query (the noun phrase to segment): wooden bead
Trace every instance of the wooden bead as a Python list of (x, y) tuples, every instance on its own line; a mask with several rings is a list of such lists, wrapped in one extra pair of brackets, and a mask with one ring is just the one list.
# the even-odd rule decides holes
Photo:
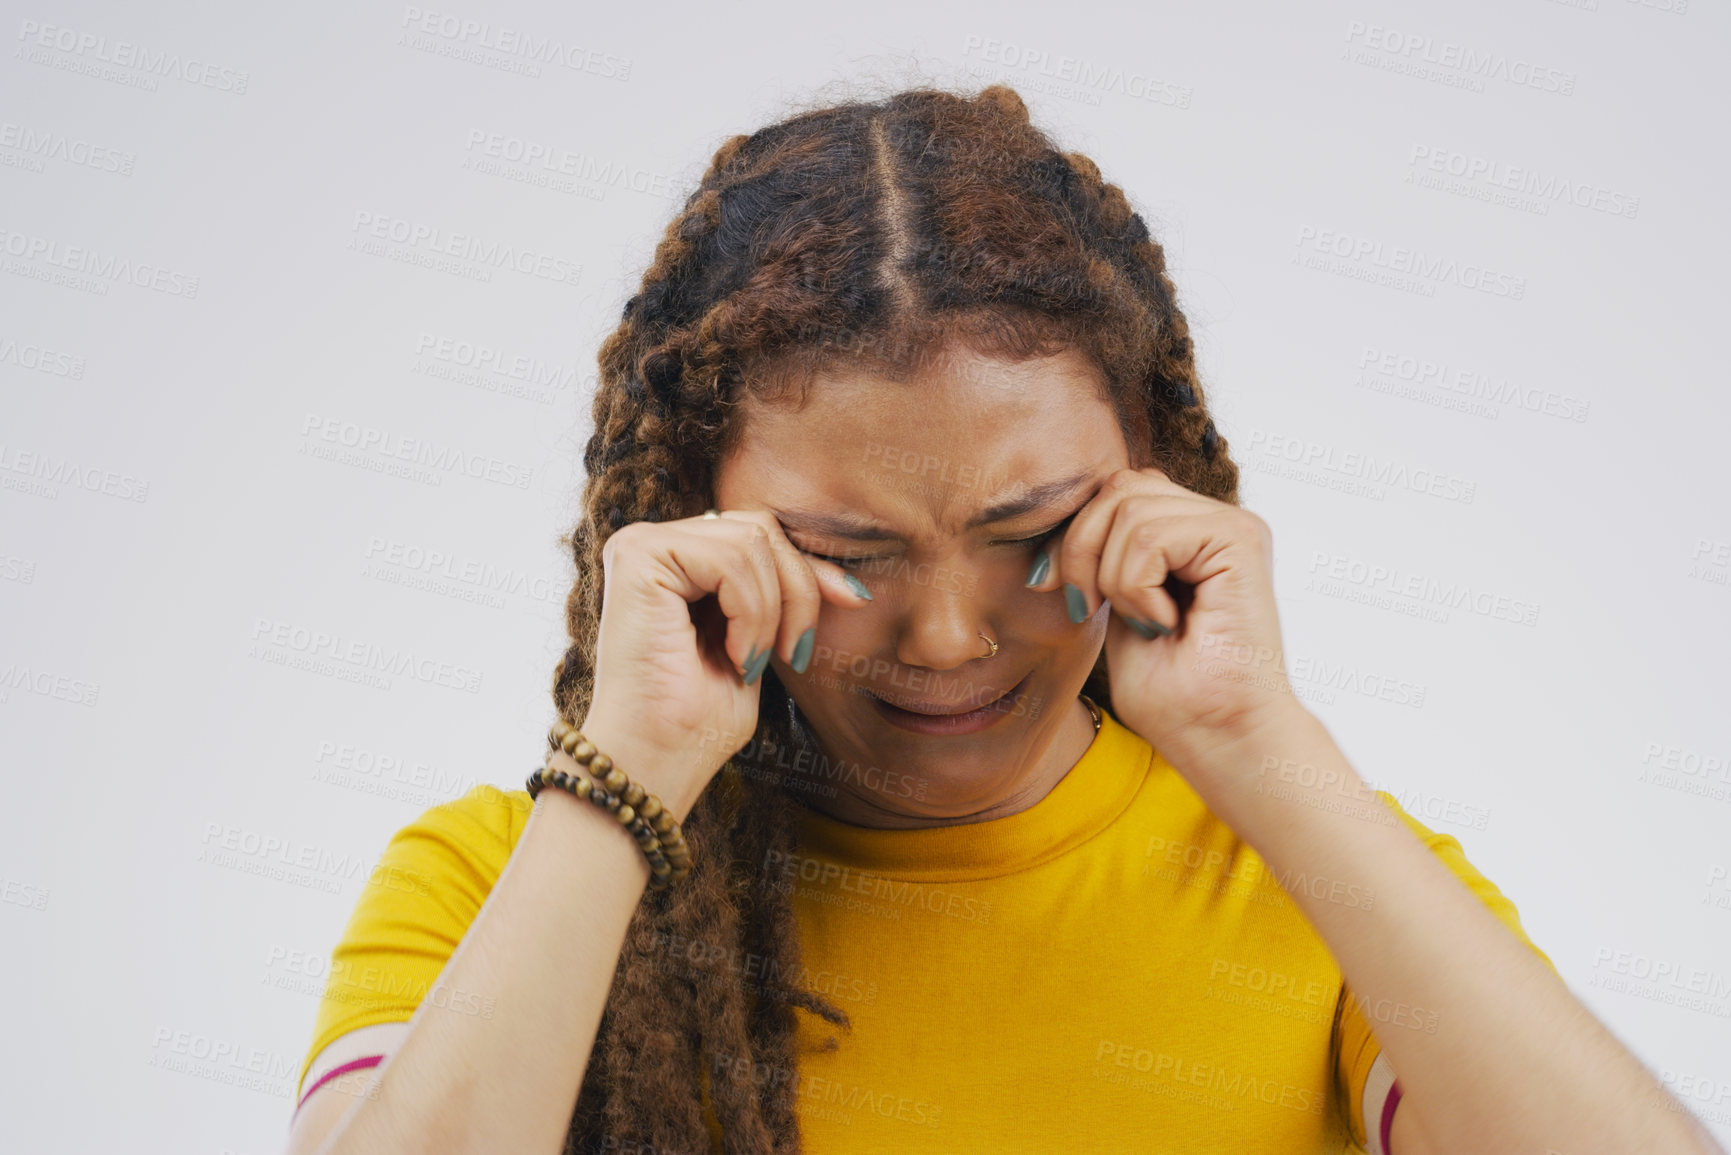
[[(658, 798), (636, 783), (562, 717), (551, 726), (548, 735), (549, 751), (542, 765), (525, 778), (525, 787), (532, 798), (552, 784), (611, 812), (636, 841), (650, 869), (650, 887), (661, 891), (689, 876), (694, 866), (679, 823)], [(553, 765), (553, 751), (564, 750), (581, 767), (575, 774)]]

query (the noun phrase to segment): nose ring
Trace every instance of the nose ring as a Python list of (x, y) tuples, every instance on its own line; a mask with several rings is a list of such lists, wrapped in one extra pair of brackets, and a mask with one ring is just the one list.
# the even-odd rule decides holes
[(987, 658), (995, 657), (999, 649), (999, 644), (994, 640), (988, 637), (982, 632), (977, 635), (987, 642), (990, 647), (990, 652), (982, 657)]

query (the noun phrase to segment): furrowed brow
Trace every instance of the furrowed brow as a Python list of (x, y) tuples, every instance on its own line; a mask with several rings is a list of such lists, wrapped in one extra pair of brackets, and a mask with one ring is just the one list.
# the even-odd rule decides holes
[[(865, 542), (898, 541), (900, 537), (894, 531), (862, 516), (851, 514), (829, 514), (810, 511), (771, 510), (786, 528), (823, 537)], [(1088, 474), (1080, 474), (1028, 488), (1016, 497), (995, 503), (970, 520), (964, 528), (969, 529), (1009, 520), (1059, 504), (1087, 480)]]

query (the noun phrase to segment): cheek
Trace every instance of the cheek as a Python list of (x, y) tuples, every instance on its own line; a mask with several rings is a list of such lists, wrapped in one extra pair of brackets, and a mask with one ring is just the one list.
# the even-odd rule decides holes
[[(1104, 637), (1103, 628), (1080, 629), (1070, 621), (1062, 587), (1052, 591), (1027, 590), (1023, 573), (989, 582), (983, 576), (956, 569), (945, 580), (956, 583), (950, 592), (961, 595), (961, 605), (984, 625), (998, 622), (1001, 642), (1010, 636), (1025, 644), (1070, 649)], [(873, 657), (893, 647), (893, 639), (887, 636), (888, 622), (906, 609), (905, 598), (930, 592), (931, 582), (916, 589), (906, 581), (877, 581), (873, 583), (874, 604), (856, 609), (838, 607), (825, 603), (820, 609), (810, 672), (815, 673), (821, 665), (829, 674), (864, 676)]]
[(818, 687), (827, 690), (838, 689), (835, 679), (858, 677), (868, 673), (872, 656), (885, 648), (878, 639), (879, 627), (872, 618), (875, 607), (869, 606), (857, 609), (838, 607), (826, 603), (820, 608), (811, 663), (806, 674)]
[(1023, 641), (1059, 647), (1075, 645), (1083, 633), (1069, 618), (1065, 596), (1061, 585), (1057, 590), (1036, 592), (1022, 587), (1005, 598), (1001, 613), (1008, 630)]

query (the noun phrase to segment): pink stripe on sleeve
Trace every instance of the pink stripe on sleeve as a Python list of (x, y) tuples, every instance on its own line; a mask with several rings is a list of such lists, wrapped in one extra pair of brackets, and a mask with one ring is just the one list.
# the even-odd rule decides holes
[(1393, 1155), (1390, 1143), (1390, 1135), (1394, 1113), (1402, 1094), (1398, 1079), (1392, 1085), (1384, 1102), (1379, 1129), (1380, 1141), (1384, 1155)]
[(333, 1068), (318, 1079), (302, 1096), (296, 1110), (297, 1115), (300, 1108), (317, 1089), (334, 1078), (352, 1071), (378, 1066), (384, 1059), (384, 1055), (372, 1055), (353, 1060)]

